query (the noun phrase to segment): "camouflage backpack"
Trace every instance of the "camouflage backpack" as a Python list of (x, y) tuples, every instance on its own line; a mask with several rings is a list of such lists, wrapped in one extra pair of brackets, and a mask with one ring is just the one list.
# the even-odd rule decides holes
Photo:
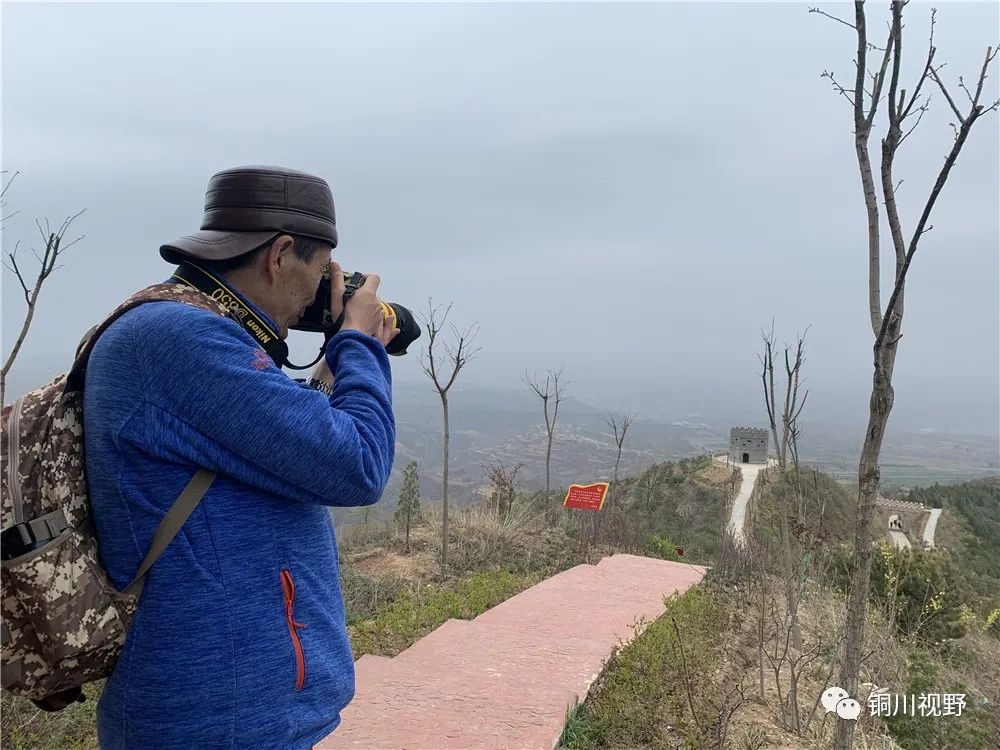
[(156, 529), (147, 555), (130, 585), (118, 593), (100, 562), (85, 473), (83, 422), (83, 388), (88, 358), (99, 336), (125, 311), (149, 301), (178, 301), (225, 315), (227, 309), (205, 294), (184, 284), (157, 284), (137, 292), (82, 338), (71, 371), (3, 407), (0, 484), (3, 492), (0, 507), (0, 569), (2, 573), (2, 688), (48, 710), (58, 710), (83, 697), (80, 685), (111, 675), (139, 600), (147, 571), (175, 535), (210, 486), (215, 474), (199, 469)]

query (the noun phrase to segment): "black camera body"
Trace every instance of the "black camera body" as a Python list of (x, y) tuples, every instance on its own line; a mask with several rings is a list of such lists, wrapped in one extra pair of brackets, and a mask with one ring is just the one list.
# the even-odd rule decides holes
[[(298, 322), (290, 328), (295, 330), (324, 333), (329, 336), (337, 332), (342, 324), (343, 314), (339, 320), (333, 320), (330, 311), (332, 285), (329, 274), (325, 273), (320, 282), (315, 299), (307, 308)], [(397, 303), (380, 301), (385, 318), (394, 318), (395, 326), (400, 331), (386, 346), (387, 353), (391, 355), (402, 355), (407, 353), (407, 347), (420, 336), (421, 330), (410, 310)], [(355, 291), (364, 284), (365, 276), (357, 272), (353, 273), (344, 272), (345, 287), (344, 300), (345, 305)]]

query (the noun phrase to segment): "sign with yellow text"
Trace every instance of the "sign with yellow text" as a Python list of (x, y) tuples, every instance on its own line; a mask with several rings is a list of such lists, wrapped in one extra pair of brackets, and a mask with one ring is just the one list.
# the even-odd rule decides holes
[(608, 482), (599, 482), (588, 485), (582, 485), (574, 484), (570, 485), (564, 502), (564, 508), (571, 508), (596, 511), (601, 510), (609, 486)]

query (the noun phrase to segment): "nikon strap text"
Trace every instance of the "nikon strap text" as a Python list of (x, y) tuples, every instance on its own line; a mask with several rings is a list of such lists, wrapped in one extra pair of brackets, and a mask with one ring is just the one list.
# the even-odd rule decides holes
[(239, 323), (258, 343), (271, 358), (279, 368), (288, 364), (288, 346), (273, 329), (252, 310), (225, 282), (209, 272), (189, 262), (185, 262), (179, 266), (172, 275), (173, 279), (201, 291), (228, 309), (228, 316)]

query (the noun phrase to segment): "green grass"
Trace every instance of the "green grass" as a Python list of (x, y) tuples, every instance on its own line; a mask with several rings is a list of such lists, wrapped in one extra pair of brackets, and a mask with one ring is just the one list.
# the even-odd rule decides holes
[(576, 704), (566, 710), (565, 725), (559, 741), (560, 747), (578, 747), (580, 743), (586, 740), (589, 727), (584, 711), (584, 704)]
[(480, 571), (460, 580), (449, 588), (429, 586), (414, 588), (378, 609), (374, 617), (354, 624), (348, 630), (355, 659), (364, 654), (394, 656), (449, 619), (470, 619), (540, 581), (538, 575), (520, 575), (505, 571)]
[[(592, 688), (586, 701), (569, 712), (561, 743), (568, 750), (583, 750), (593, 748), (643, 747), (653, 750), (678, 747), (681, 741), (696, 745), (700, 744), (696, 722), (692, 720), (688, 703), (682, 664), (685, 658), (693, 691), (697, 694), (722, 657), (720, 639), (708, 635), (718, 631), (721, 604), (711, 592), (699, 587), (668, 599), (666, 612), (628, 645), (615, 654)], [(708, 726), (714, 717), (709, 716), (698, 716), (701, 726)], [(684, 657), (673, 624), (674, 620), (682, 636)], [(695, 706), (708, 706), (695, 695), (692, 700)]]
[(85, 686), (84, 690), (87, 700), (83, 703), (76, 703), (60, 712), (50, 713), (42, 711), (27, 700), (14, 697), (6, 692), (2, 692), (2, 738), (0, 744), (5, 750), (94, 750), (98, 748), (96, 725), (96, 706), (103, 690), (104, 680)]

